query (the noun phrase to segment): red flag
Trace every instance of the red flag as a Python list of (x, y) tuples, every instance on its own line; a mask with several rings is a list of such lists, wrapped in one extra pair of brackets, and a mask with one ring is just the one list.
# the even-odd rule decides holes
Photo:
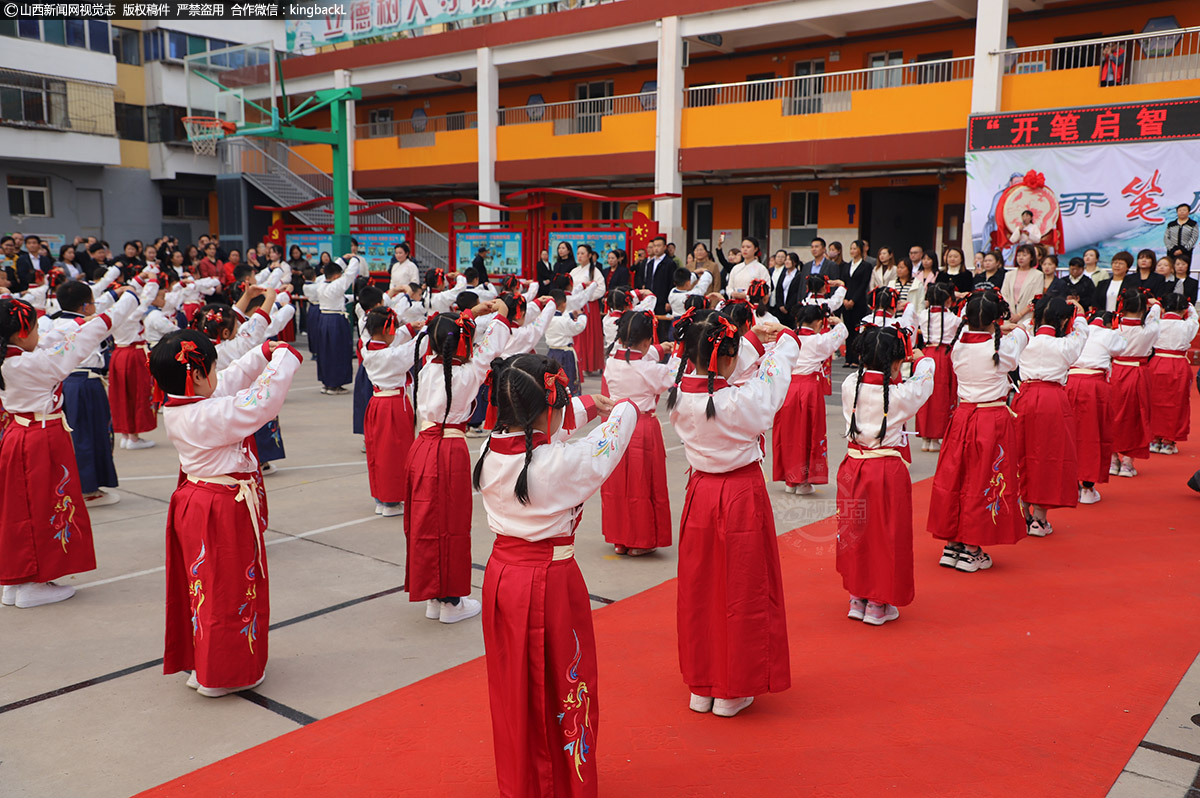
[(633, 214), (632, 221), (632, 230), (630, 238), (630, 246), (633, 251), (645, 250), (650, 242), (659, 234), (659, 226), (657, 222), (651, 219), (642, 212), (638, 211)]

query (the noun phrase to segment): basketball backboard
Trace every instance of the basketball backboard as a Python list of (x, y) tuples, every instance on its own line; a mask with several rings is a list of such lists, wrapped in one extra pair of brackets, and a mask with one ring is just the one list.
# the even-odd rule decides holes
[(189, 55), (184, 58), (188, 117), (211, 116), (238, 125), (238, 134), (279, 129), (279, 115), (276, 107), (277, 81), (275, 51), (271, 42), (232, 46)]

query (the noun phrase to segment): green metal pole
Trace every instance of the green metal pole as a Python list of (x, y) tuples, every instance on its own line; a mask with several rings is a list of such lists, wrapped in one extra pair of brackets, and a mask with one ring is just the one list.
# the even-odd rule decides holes
[(332, 244), (335, 259), (350, 251), (350, 188), (347, 118), (346, 109), (346, 99), (342, 98), (330, 103), (332, 130), (335, 139), (332, 144), (334, 233)]

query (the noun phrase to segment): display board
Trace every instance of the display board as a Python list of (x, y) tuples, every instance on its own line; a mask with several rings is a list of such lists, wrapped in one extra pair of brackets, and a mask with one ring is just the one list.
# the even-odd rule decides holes
[(486, 246), (489, 251), (484, 260), (489, 276), (500, 274), (521, 274), (524, 234), (519, 231), (475, 231), (467, 232), (455, 231), (454, 236), (454, 247), (455, 253), (453, 269), (460, 273), (471, 266), (480, 246)]
[[(366, 261), (370, 270), (374, 272), (390, 270), (395, 246), (406, 240), (406, 234), (400, 231), (385, 233), (354, 233), (353, 237), (359, 242), (359, 253)], [(321, 252), (329, 252), (334, 259), (344, 254), (332, 252), (332, 235), (325, 233), (300, 232), (290, 231), (286, 234), (285, 256), (293, 245), (299, 245), (314, 268), (318, 263)]]

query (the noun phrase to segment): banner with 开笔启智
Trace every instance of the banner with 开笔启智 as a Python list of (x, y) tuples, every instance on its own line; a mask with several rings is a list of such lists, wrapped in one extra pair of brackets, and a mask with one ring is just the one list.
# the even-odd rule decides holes
[(968, 195), (975, 252), (998, 248), (1009, 250), (1012, 231), (1019, 228), (1022, 210), (1031, 210), (1044, 244), (1051, 245), (1065, 267), (1065, 258), (1081, 256), (1087, 248), (1099, 249), (1101, 264), (1123, 249), (1134, 253), (1147, 247), (1165, 255), (1164, 226), (1175, 217), (1175, 208), (1182, 203), (1200, 209), (1200, 177), (1188, 165), (1200, 163), (1200, 139), (1125, 144), (967, 152)]
[(313, 8), (312, 18), (298, 18), (294, 12), (286, 22), (286, 40), (288, 51), (309, 49), (343, 42), (369, 38), (432, 25), (449, 23), (544, 4), (545, 0), (349, 0), (339, 3), (319, 2), (294, 3), (288, 7)]
[(1192, 99), (978, 115), (969, 120), (967, 154), (968, 199), (975, 251), (1011, 250), (1013, 233), (1020, 228), (1022, 212), (1029, 210), (1043, 242), (1064, 261), (1094, 247), (1105, 264), (1117, 251), (1149, 249), (1165, 254), (1164, 231), (1180, 203), (1200, 209), (1200, 180), (1191, 165), (1200, 161), (1200, 99)]

